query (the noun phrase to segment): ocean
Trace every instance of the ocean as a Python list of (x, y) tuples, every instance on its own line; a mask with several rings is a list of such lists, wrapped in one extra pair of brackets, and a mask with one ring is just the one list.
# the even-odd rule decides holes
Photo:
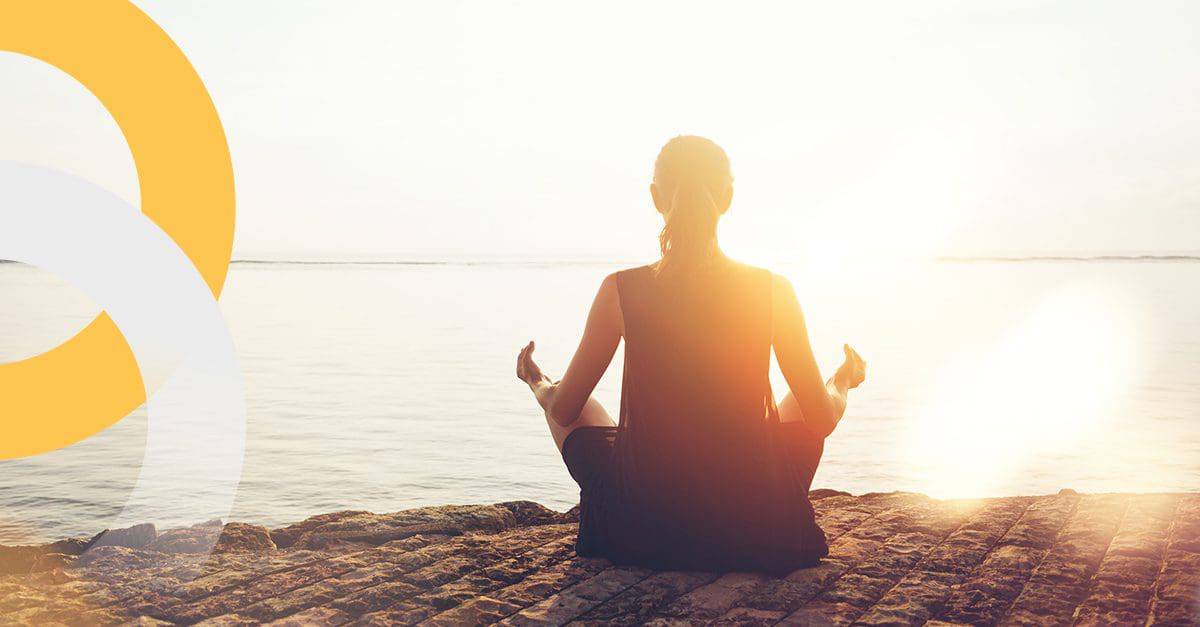
[[(826, 376), (839, 364), (843, 341), (852, 344), (868, 361), (867, 383), (852, 393), (847, 414), (829, 441), (814, 486), (857, 492), (905, 490), (946, 497), (1052, 493), (1062, 488), (1090, 491), (1200, 491), (1200, 260), (1166, 255), (1137, 258), (944, 259), (939, 261), (847, 265), (836, 272), (784, 264), (775, 268), (792, 279), (805, 311), (816, 354)], [(361, 509), (383, 512), (426, 505), (530, 499), (563, 510), (577, 502), (579, 492), (563, 467), (532, 396), (514, 376), (515, 355), (527, 340), (537, 340), (539, 361), (552, 376), (561, 375), (578, 341), (589, 304), (603, 276), (623, 266), (605, 261), (489, 260), (233, 263), (220, 303), (238, 350), (248, 409), (243, 477), (229, 519), (275, 525), (334, 510)], [(93, 534), (108, 525), (130, 496), (147, 434), (142, 410), (92, 438), (46, 455), (0, 462), (0, 545)], [(94, 304), (72, 287), (35, 267), (0, 263), (0, 364), (40, 353), (69, 337), (97, 313)], [(595, 393), (615, 417), (619, 406), (620, 351)], [(779, 397), (787, 387), (776, 370), (774, 387)], [(159, 527), (200, 522), (167, 519)]]

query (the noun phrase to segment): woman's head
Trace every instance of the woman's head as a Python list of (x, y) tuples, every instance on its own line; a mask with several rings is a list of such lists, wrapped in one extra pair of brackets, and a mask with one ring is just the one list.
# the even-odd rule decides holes
[(651, 192), (656, 208), (664, 216), (664, 225), (659, 238), (662, 258), (655, 268), (659, 275), (672, 274), (703, 263), (717, 253), (717, 222), (730, 206), (732, 198), (732, 177), (728, 159), (723, 149), (710, 140), (702, 137), (684, 135), (673, 138), (664, 145), (657, 158)]

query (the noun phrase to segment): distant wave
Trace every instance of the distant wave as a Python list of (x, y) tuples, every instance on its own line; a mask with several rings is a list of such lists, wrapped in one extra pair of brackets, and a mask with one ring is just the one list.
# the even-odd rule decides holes
[[(347, 266), (490, 266), (547, 267), (563, 265), (584, 266), (606, 266), (636, 263), (630, 260), (527, 259), (505, 260), (481, 259), (445, 259), (441, 260), (413, 259), (361, 260), (344, 259), (322, 260), (294, 259), (235, 259), (230, 262), (237, 265)], [(1126, 262), (1200, 262), (1200, 254), (1104, 254), (1100, 255), (1040, 255), (1018, 256), (936, 256), (935, 261), (953, 263), (989, 262), (1107, 262), (1111, 261)], [(0, 264), (20, 264), (18, 261), (0, 259)]]
[[(636, 263), (630, 260), (529, 259), (505, 260), (484, 259), (442, 260), (404, 259), (382, 260), (297, 260), (240, 259), (230, 262), (234, 264), (252, 265), (375, 266), (519, 266), (530, 267), (568, 265), (587, 265), (604, 266)], [(951, 263), (988, 262), (1100, 262), (1111, 261), (1134, 262), (1200, 262), (1200, 254), (1104, 254), (1100, 255), (1040, 255), (1018, 256), (937, 256), (934, 261)]]
[(614, 265), (626, 262), (618, 260), (568, 260), (546, 259), (508, 260), (421, 260), (417, 259), (375, 260), (294, 260), (234, 259), (230, 264), (247, 265), (295, 265), (318, 266), (528, 266), (587, 265)]
[(1019, 256), (948, 256), (938, 257), (936, 261), (957, 262), (1026, 262), (1049, 261), (1084, 262), (1109, 261), (1144, 262), (1169, 261), (1195, 262), (1200, 261), (1200, 255), (1190, 254), (1171, 254), (1159, 255), (1151, 254), (1133, 255), (1107, 254), (1105, 255), (1041, 255)]

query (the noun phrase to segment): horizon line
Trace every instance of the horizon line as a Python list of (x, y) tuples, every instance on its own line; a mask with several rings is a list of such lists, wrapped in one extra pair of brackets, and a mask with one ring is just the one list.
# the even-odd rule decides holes
[[(286, 258), (243, 258), (231, 260), (230, 264), (249, 265), (394, 265), (417, 266), (484, 266), (491, 265), (536, 266), (561, 264), (574, 265), (617, 265), (638, 262), (629, 258), (563, 258), (559, 257), (467, 258), (449, 256), (443, 258), (407, 257), (368, 259), (336, 258), (324, 259)], [(1195, 262), (1200, 261), (1200, 253), (1132, 254), (1109, 253), (1086, 255), (1052, 254), (1020, 255), (945, 255), (928, 258), (930, 261), (953, 263), (992, 262), (1018, 263), (1025, 262), (1089, 262), (1112, 261), (1135, 262), (1168, 262), (1172, 261)], [(801, 262), (784, 260), (776, 263), (787, 265)]]
[[(632, 259), (608, 258), (501, 258), (497, 259), (479, 258), (403, 258), (362, 259), (342, 258), (318, 259), (292, 258), (249, 258), (231, 259), (230, 265), (311, 265), (418, 266), (540, 266), (561, 264), (574, 265), (615, 265), (633, 263)], [(947, 255), (928, 258), (929, 261), (951, 263), (996, 262), (1005, 263), (1044, 262), (1098, 262), (1109, 261), (1132, 262), (1200, 262), (1200, 253), (1172, 253), (1168, 254), (1106, 254), (1084, 255), (1052, 254), (1020, 255)], [(0, 259), (0, 264), (12, 264), (29, 265), (14, 260)], [(781, 261), (783, 265), (800, 263), (795, 261)]]

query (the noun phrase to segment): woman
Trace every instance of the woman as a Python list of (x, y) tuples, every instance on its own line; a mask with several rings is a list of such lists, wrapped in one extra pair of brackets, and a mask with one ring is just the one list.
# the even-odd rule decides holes
[[(729, 260), (717, 245), (717, 224), (732, 202), (732, 178), (726, 153), (709, 139), (682, 135), (666, 143), (657, 158), (650, 196), (665, 222), (659, 238), (662, 258), (654, 264), (613, 273), (603, 281), (589, 314), (583, 338), (563, 378), (554, 384), (533, 361), (533, 341), (520, 352), (516, 369), (544, 409), (551, 434), (582, 494), (577, 552), (584, 556), (605, 556), (617, 563), (669, 569), (789, 571), (814, 564), (828, 552), (825, 536), (815, 521), (807, 493), (827, 437), (845, 412), (847, 393), (865, 379), (865, 362), (847, 345), (844, 363), (827, 383), (822, 382), (795, 293), (784, 277)], [(619, 426), (591, 395), (623, 337), (626, 345)], [(790, 390), (777, 409), (769, 380), (770, 352), (773, 348)]]

